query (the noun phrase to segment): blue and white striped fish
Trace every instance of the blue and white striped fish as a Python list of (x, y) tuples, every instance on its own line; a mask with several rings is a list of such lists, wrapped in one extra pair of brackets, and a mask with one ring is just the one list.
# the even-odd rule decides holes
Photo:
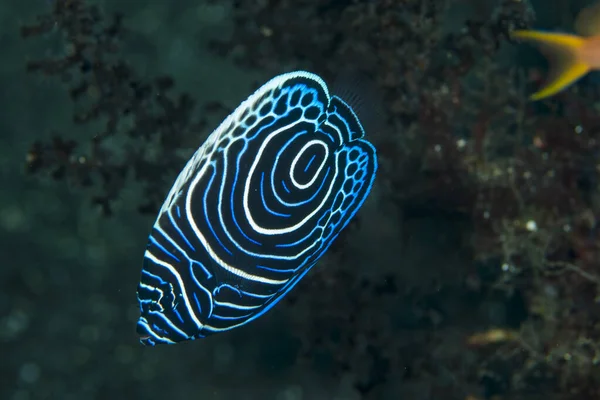
[(315, 264), (362, 205), (371, 190), (377, 168), (376, 149), (363, 138), (365, 131), (355, 112), (342, 98), (331, 94), (323, 80), (315, 74), (299, 71), (276, 76), (261, 87), (228, 116), (191, 158), (174, 183), (159, 213), (149, 238), (137, 293), (141, 314), (136, 328), (143, 344), (176, 343), (239, 327), (263, 315), (289, 292)]

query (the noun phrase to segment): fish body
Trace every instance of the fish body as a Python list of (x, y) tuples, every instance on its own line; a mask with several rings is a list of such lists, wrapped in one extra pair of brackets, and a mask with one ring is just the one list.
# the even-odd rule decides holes
[(152, 229), (144, 256), (141, 278), (137, 291), (140, 313), (137, 329), (142, 344), (175, 343), (233, 329), (260, 317), (279, 301), (307, 274), (362, 205), (370, 192), (377, 170), (376, 149), (364, 137), (365, 131), (356, 113), (342, 98), (331, 94), (325, 82), (318, 76), (309, 72), (297, 71), (275, 77), (261, 87), (228, 116), (197, 150), (180, 173), (162, 205)]
[(579, 14), (575, 23), (576, 34), (537, 31), (533, 30), (517, 30), (512, 33), (512, 37), (531, 42), (539, 48), (549, 60), (550, 72), (545, 84), (542, 88), (529, 97), (533, 100), (541, 100), (560, 92), (591, 71), (600, 69), (600, 2), (582, 10)]

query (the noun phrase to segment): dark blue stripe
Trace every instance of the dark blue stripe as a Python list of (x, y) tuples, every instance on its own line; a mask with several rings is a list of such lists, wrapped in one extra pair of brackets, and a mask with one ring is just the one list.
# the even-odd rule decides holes
[(150, 239), (151, 243), (155, 245), (157, 247), (167, 255), (172, 258), (178, 262), (180, 262), (179, 258), (178, 258), (162, 246), (153, 236), (154, 235), (150, 235)]
[(267, 205), (264, 196), (264, 171), (261, 175), (260, 188), (261, 198), (263, 205), (264, 208), (269, 212), (274, 215), (284, 217), (286, 218), (291, 217), (291, 214), (287, 214), (279, 213), (270, 209)]

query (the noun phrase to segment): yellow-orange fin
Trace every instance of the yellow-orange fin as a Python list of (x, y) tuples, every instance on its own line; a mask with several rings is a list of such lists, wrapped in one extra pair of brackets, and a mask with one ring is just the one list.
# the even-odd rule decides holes
[(581, 51), (586, 39), (572, 34), (545, 32), (525, 30), (517, 30), (512, 33), (513, 37), (531, 42), (539, 48), (548, 59), (550, 66), (550, 71), (546, 82), (540, 90), (530, 96), (531, 100), (539, 100), (553, 95), (561, 91), (576, 81), (590, 71), (590, 66), (582, 60)]

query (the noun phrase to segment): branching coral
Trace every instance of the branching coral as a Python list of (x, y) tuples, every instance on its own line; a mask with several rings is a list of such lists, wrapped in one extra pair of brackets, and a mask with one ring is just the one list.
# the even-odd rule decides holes
[[(216, 54), (234, 59), (241, 67), (274, 72), (305, 67), (332, 79), (349, 64), (371, 76), (384, 100), (387, 130), (371, 133), (380, 151), (382, 202), (392, 203), (407, 216), (451, 213), (470, 223), (472, 239), (468, 248), (475, 262), (456, 272), (461, 288), (442, 281), (433, 289), (414, 288), (399, 279), (399, 270), (366, 276), (345, 271), (342, 250), (330, 257), (330, 265), (313, 274), (288, 300), (295, 329), (303, 342), (304, 362), (327, 361), (331, 374), (351, 376), (363, 398), (390, 398), (390, 390), (420, 390), (421, 398), (484, 398), (526, 398), (531, 393), (577, 399), (598, 397), (600, 325), (598, 243), (598, 156), (600, 121), (593, 106), (599, 98), (596, 90), (575, 88), (541, 104), (526, 103), (526, 75), (506, 57), (511, 29), (528, 27), (534, 16), (526, 1), (503, 0), (483, 17), (448, 29), (445, 18), (454, 3), (426, 0), (325, 2), (284, 0), (256, 2), (234, 1), (235, 28), (231, 37), (210, 44)], [(22, 31), (29, 38), (57, 28), (65, 34), (69, 52), (63, 58), (33, 62), (28, 69), (66, 79), (73, 101), (86, 106), (75, 117), (76, 124), (99, 119), (107, 122), (104, 131), (75, 143), (58, 137), (50, 144), (35, 143), (26, 160), (30, 172), (49, 171), (56, 178), (69, 178), (81, 186), (100, 185), (100, 193), (93, 198), (108, 213), (130, 171), (146, 190), (141, 209), (152, 212), (167, 190), (162, 178), (183, 162), (177, 150), (185, 149), (191, 132), (204, 131), (206, 121), (192, 121), (193, 100), (184, 95), (173, 101), (167, 91), (173, 84), (169, 77), (143, 83), (117, 53), (122, 26), (120, 17), (107, 21), (81, 0), (55, 0), (53, 13)], [(512, 326), (477, 326), (469, 317), (478, 310), (475, 304), (493, 296), (510, 304), (523, 302), (523, 317), (514, 317)], [(445, 318), (442, 303), (454, 297), (463, 317)], [(107, 141), (116, 137), (125, 142), (123, 154), (116, 154)], [(214, 111), (215, 104), (203, 110)]]

